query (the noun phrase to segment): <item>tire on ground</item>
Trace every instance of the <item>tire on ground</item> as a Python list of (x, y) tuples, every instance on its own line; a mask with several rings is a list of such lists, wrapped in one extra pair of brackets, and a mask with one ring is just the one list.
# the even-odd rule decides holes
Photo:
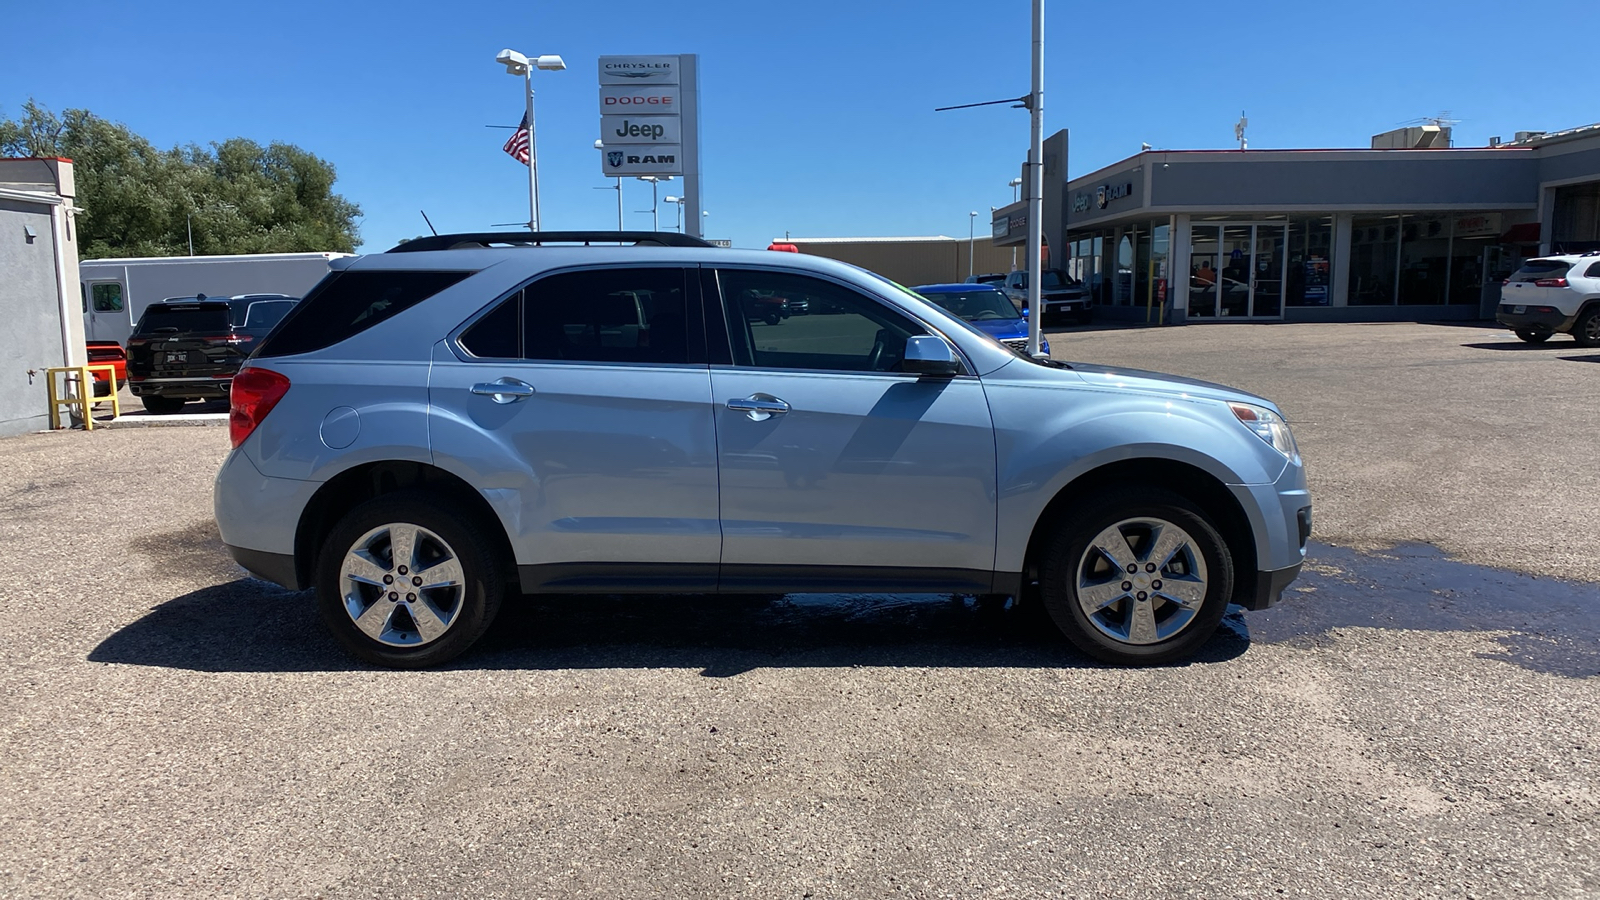
[[(1096, 659), (1115, 664), (1152, 665), (1178, 661), (1194, 653), (1214, 634), (1224, 615), (1233, 590), (1234, 575), (1231, 552), (1210, 519), (1197, 505), (1179, 494), (1161, 488), (1110, 488), (1076, 503), (1047, 526), (1040, 561), (1040, 595), (1050, 619), (1075, 646)], [(1149, 643), (1133, 643), (1116, 639), (1095, 626), (1079, 602), (1078, 584), (1086, 566), (1104, 569), (1109, 562), (1089, 549), (1097, 536), (1117, 523), (1145, 519), (1169, 522), (1187, 532), (1204, 565), (1206, 574), (1203, 602), (1187, 624), (1165, 639)], [(1133, 548), (1142, 565), (1150, 545)], [(1168, 616), (1177, 610), (1162, 605)]]
[[(430, 491), (408, 490), (373, 498), (355, 507), (331, 530), (318, 556), (315, 584), (317, 603), (325, 624), (352, 654), (368, 662), (388, 667), (413, 669), (439, 665), (463, 653), (482, 636), (496, 616), (504, 598), (510, 566), (488, 524), (463, 511), (448, 497)], [(371, 637), (357, 626), (343, 596), (341, 570), (347, 555), (353, 552), (361, 539), (375, 529), (396, 524), (416, 526), (436, 535), (452, 551), (462, 570), (461, 589), (455, 599), (459, 605), (442, 635), (414, 646), (395, 646)], [(381, 595), (372, 605), (390, 602)]]

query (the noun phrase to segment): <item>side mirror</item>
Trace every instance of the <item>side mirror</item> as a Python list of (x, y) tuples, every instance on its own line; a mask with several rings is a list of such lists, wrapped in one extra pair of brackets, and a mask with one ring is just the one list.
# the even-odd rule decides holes
[(918, 335), (908, 338), (901, 367), (904, 372), (923, 375), (942, 376), (954, 376), (961, 371), (961, 363), (953, 348), (942, 338), (932, 335)]

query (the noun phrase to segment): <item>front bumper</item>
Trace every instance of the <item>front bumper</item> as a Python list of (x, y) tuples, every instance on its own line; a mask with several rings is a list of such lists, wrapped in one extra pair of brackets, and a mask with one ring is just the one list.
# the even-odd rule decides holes
[(1295, 580), (1303, 564), (1312, 526), (1312, 503), (1306, 484), (1304, 466), (1290, 463), (1272, 484), (1230, 485), (1230, 489), (1246, 514), (1256, 541), (1256, 571), (1253, 583), (1241, 572), (1235, 584), (1233, 601), (1249, 609), (1264, 609), (1278, 602), (1284, 589)]
[(1281, 600), (1283, 592), (1298, 576), (1303, 564), (1296, 564), (1285, 569), (1257, 572), (1251, 596), (1243, 599), (1242, 605), (1251, 610), (1259, 610), (1269, 608)]

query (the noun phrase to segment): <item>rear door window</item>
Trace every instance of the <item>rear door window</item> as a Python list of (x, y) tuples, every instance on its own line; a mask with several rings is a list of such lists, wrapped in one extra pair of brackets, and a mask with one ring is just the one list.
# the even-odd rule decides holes
[(545, 277), (510, 295), (461, 334), (458, 344), (472, 356), (484, 359), (516, 358), (546, 362), (679, 364), (704, 361), (703, 337), (690, 308), (687, 272), (676, 267), (601, 269), (562, 273)]
[(275, 357), (308, 353), (335, 345), (402, 312), (474, 274), (466, 271), (374, 270), (335, 272), (321, 282), (285, 315), (279, 326), (257, 350), (257, 357)]

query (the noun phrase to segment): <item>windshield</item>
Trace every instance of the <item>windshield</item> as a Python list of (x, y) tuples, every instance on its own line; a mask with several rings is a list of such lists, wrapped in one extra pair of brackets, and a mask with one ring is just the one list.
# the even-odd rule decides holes
[(970, 291), (952, 292), (932, 292), (921, 295), (929, 301), (968, 321), (1012, 320), (1020, 317), (1014, 305), (1002, 291), (991, 289), (975, 289)]
[[(1043, 271), (1041, 286), (1044, 289), (1079, 286), (1081, 282), (1060, 270), (1051, 269)], [(1026, 289), (1028, 285), (1028, 278), (1027, 273), (1020, 273), (1017, 288)]]

